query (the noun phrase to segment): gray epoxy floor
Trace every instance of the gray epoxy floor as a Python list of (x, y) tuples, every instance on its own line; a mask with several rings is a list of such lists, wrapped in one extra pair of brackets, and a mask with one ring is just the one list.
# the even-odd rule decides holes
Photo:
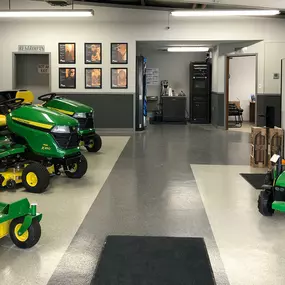
[(204, 237), (207, 245), (217, 284), (229, 284), (215, 239), (196, 184), (190, 164), (232, 164), (243, 165), (248, 163), (249, 153), (249, 135), (242, 133), (226, 132), (207, 126), (160, 125), (162, 126), (151, 126), (146, 133), (136, 135), (130, 139), (102, 189), (53, 275), (48, 284), (88, 284), (92, 277), (106, 235), (113, 234), (171, 236), (183, 236)]

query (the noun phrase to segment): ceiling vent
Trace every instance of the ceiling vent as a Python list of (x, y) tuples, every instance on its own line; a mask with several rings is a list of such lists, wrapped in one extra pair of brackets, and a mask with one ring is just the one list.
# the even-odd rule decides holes
[(51, 5), (54, 6), (61, 6), (59, 7), (67, 6), (72, 4), (72, 0), (44, 0), (44, 2), (46, 2)]

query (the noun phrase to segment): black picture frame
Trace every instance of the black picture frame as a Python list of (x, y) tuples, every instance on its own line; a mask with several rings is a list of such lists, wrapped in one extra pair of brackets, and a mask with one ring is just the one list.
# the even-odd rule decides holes
[[(111, 64), (128, 64), (128, 43), (111, 43)], [(123, 60), (119, 58), (120, 52), (119, 54), (118, 49), (121, 45), (122, 49), (124, 45), (126, 50), (125, 55), (125, 59), (123, 59)]]
[[(72, 67), (61, 67), (63, 68), (59, 68), (59, 89), (76, 89), (76, 68)], [(74, 72), (74, 78), (72, 83), (72, 79), (68, 79), (68, 78), (66, 75), (69, 70), (73, 70)], [(69, 73), (69, 78), (71, 77)]]
[[(85, 68), (85, 89), (102, 89), (102, 68)], [(92, 74), (93, 70), (99, 70), (100, 72), (100, 85), (98, 86), (92, 86)], [(88, 76), (90, 76), (88, 73), (89, 72), (91, 72), (91, 78), (89, 80)], [(88, 81), (91, 80), (91, 83), (88, 84)]]
[[(85, 64), (102, 64), (102, 43), (85, 43), (84, 46), (84, 56)], [(93, 45), (98, 46), (99, 46), (100, 50), (100, 60), (94, 61), (92, 61), (92, 55), (93, 54), (88, 55), (88, 48), (92, 54), (92, 48)], [(89, 58), (90, 55), (91, 57), (91, 59), (87, 59)]]
[[(76, 43), (74, 42), (70, 42), (72, 43), (58, 43), (58, 63), (61, 64), (76, 64)], [(73, 57), (71, 54), (71, 60), (70, 58), (66, 58), (67, 56), (66, 51), (66, 47), (69, 46), (73, 46), (72, 51)]]
[[(117, 68), (111, 68), (111, 89), (127, 89), (128, 87), (128, 68), (123, 67), (119, 67)], [(119, 84), (118, 83), (119, 77), (119, 73), (121, 70), (125, 71), (125, 78), (126, 83), (125, 85)], [(116, 71), (116, 80), (114, 77), (114, 71)], [(114, 82), (117, 82), (115, 85)]]

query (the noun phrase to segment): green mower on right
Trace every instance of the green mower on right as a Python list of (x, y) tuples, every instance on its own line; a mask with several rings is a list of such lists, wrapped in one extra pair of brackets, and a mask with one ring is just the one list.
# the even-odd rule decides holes
[(285, 172), (283, 171), (282, 158), (278, 155), (272, 155), (271, 161), (274, 165), (273, 169), (267, 173), (265, 179), (265, 183), (262, 187), (263, 189), (260, 193), (258, 200), (258, 209), (260, 213), (264, 216), (272, 216), (275, 211), (285, 212)]

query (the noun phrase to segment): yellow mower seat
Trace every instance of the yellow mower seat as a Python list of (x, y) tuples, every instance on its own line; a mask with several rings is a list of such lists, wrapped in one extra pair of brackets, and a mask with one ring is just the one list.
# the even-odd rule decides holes
[(2, 127), (6, 126), (7, 122), (6, 121), (6, 116), (4, 115), (0, 115), (0, 127)]
[(24, 101), (23, 103), (28, 103), (32, 104), (34, 100), (34, 96), (32, 92), (28, 90), (19, 90), (16, 94), (16, 98), (20, 98), (25, 100)]

